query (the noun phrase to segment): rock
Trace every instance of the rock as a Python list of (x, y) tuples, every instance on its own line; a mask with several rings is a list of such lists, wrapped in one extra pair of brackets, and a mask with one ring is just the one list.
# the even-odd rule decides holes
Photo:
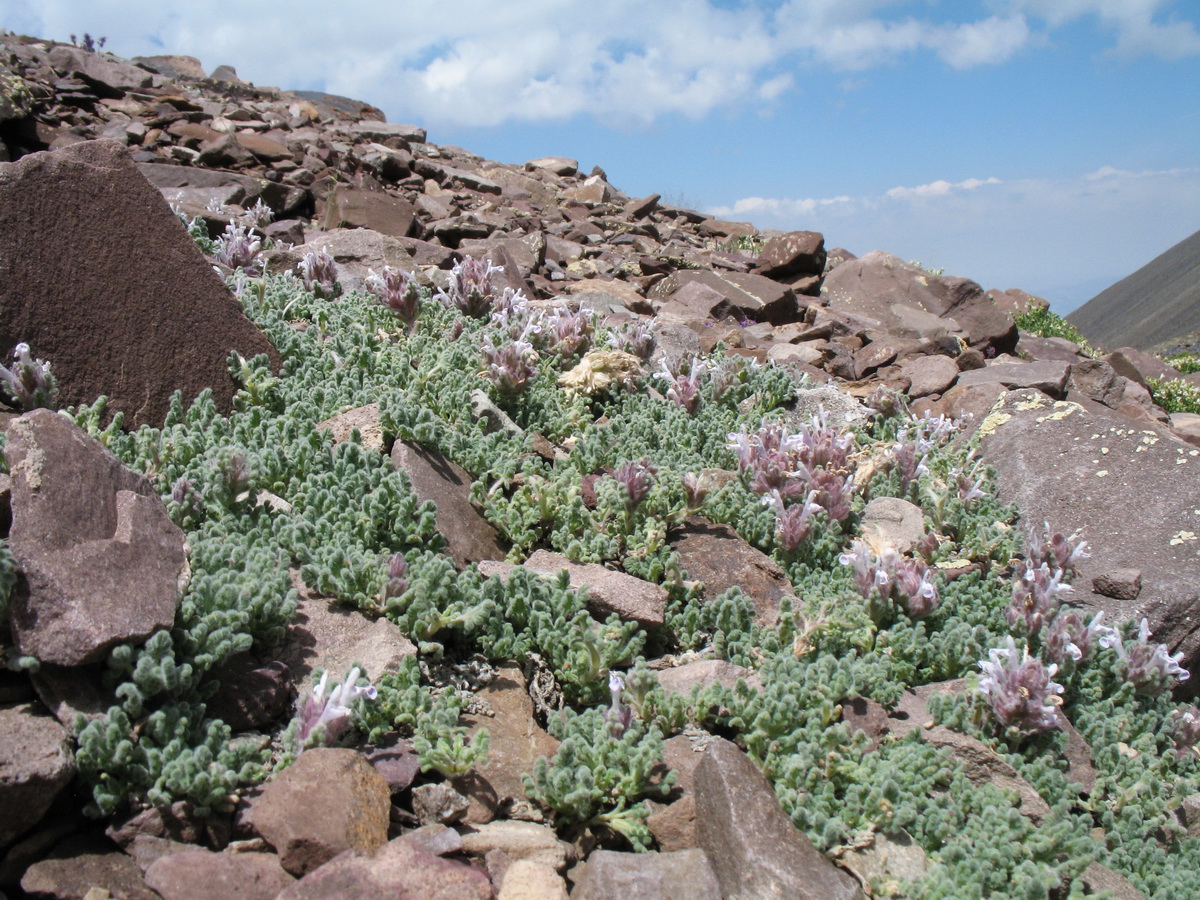
[(147, 68), (174, 80), (181, 79), (204, 79), (206, 75), (199, 60), (195, 57), (182, 55), (157, 55), (142, 57), (134, 57), (129, 61), (137, 66)]
[(407, 740), (400, 739), (390, 746), (372, 749), (365, 754), (368, 761), (384, 778), (393, 796), (409, 788), (420, 769), (419, 757)]
[(460, 567), (479, 561), (503, 559), (507, 551), (501, 545), (498, 533), (474, 507), (468, 497), (472, 478), (463, 469), (437, 452), (398, 440), (392, 449), (392, 464), (407, 474), (414, 491), (422, 501), (431, 500), (437, 505), (437, 527), (447, 541), (446, 551)]
[(789, 898), (793, 900), (837, 900), (864, 897), (852, 877), (834, 867), (793, 824), (778, 804), (773, 789), (752, 761), (730, 741), (716, 740), (710, 743), (696, 772), (695, 793), (698, 843), (710, 859), (724, 898)]
[(875, 833), (870, 846), (851, 849), (841, 857), (842, 865), (857, 877), (864, 889), (869, 889), (872, 883), (895, 884), (906, 882), (920, 883), (927, 873), (930, 862), (924, 850), (905, 832), (893, 833)]
[(502, 878), (496, 900), (567, 900), (568, 896), (565, 880), (549, 866), (530, 860), (518, 860), (509, 865)]
[(1016, 288), (1012, 288), (1002, 291), (989, 289), (988, 294), (999, 309), (1010, 314), (1014, 314), (1039, 309), (1048, 309), (1049, 301)]
[(21, 889), (32, 897), (47, 897), (59, 900), (83, 900), (96, 889), (107, 892), (99, 896), (119, 898), (123, 900), (160, 900), (159, 895), (146, 886), (141, 872), (131, 858), (119, 852), (108, 852), (97, 846), (78, 841), (69, 841), (67, 846), (60, 846), (51, 857), (35, 863), (28, 868), (21, 879)]
[(359, 431), (361, 445), (365, 449), (381, 453), (385, 450), (382, 424), (379, 417), (379, 404), (373, 403), (346, 411), (316, 424), (316, 430), (330, 430), (335, 445), (348, 441), (354, 428)]
[(1056, 399), (1063, 397), (1071, 366), (1065, 360), (1053, 360), (1029, 362), (1005, 359), (992, 362), (983, 368), (964, 372), (958, 378), (958, 386), (965, 386), (997, 382), (1010, 390), (1025, 389), (1034, 389)]
[(212, 677), (221, 683), (218, 692), (207, 702), (207, 716), (223, 720), (236, 732), (265, 728), (290, 713), (294, 692), (292, 676), (287, 666), (277, 660), (260, 665), (248, 652), (231, 657), (212, 671)]
[[(422, 143), (426, 141), (427, 133), (425, 129), (411, 124), (390, 123), (380, 120), (366, 120), (348, 123), (340, 123), (338, 127), (351, 136), (382, 143), (394, 138), (409, 143)], [(301, 96), (308, 96), (303, 91)]]
[(445, 782), (418, 786), (412, 790), (413, 811), (421, 825), (444, 824), (451, 824), (464, 820), (469, 806), (469, 800)]
[[(279, 658), (290, 670), (294, 683), (301, 692), (311, 689), (311, 675), (318, 670), (328, 670), (334, 678), (339, 677), (356, 663), (362, 664), (368, 677), (375, 680), (387, 672), (396, 671), (405, 657), (416, 654), (417, 648), (403, 634), (395, 624), (384, 618), (373, 620), (357, 611), (332, 605), (325, 599), (313, 596), (304, 588), (295, 618), (289, 627)], [(292, 581), (303, 587), (294, 573)]]
[[(710, 270), (682, 270), (657, 283), (650, 293), (651, 300), (660, 301), (670, 312), (669, 301), (673, 300), (691, 314), (707, 308), (706, 317), (717, 319), (727, 317), (780, 324), (795, 321), (797, 314), (796, 298), (793, 290), (770, 279), (758, 275), (728, 272), (720, 274)], [(677, 293), (692, 284), (699, 285), (681, 298), (676, 298)], [(701, 301), (695, 297), (706, 298)]]
[(822, 296), (827, 297), (830, 310), (843, 311), (876, 319), (889, 331), (905, 336), (929, 337), (941, 333), (961, 334), (971, 346), (990, 347), (1001, 353), (1014, 349), (1018, 335), (1011, 315), (1000, 310), (976, 283), (962, 278), (935, 276), (890, 254), (874, 251), (859, 259), (847, 260), (829, 271), (822, 287)]
[(688, 849), (696, 847), (695, 799), (693, 794), (687, 794), (669, 805), (654, 809), (647, 819), (647, 824), (660, 850), (667, 852)]
[(680, 564), (688, 578), (704, 582), (703, 595), (706, 600), (712, 601), (732, 587), (738, 587), (754, 605), (756, 620), (762, 624), (773, 624), (778, 621), (780, 600), (791, 593), (790, 583), (780, 567), (769, 557), (747, 543), (728, 526), (712, 523), (699, 517), (690, 517), (678, 535), (670, 539), (670, 546), (680, 555)]
[(1104, 356), (1103, 360), (1109, 363), (1117, 373), (1133, 380), (1146, 387), (1148, 379), (1171, 380), (1180, 377), (1179, 372), (1156, 356), (1132, 347), (1122, 347)]
[(338, 228), (362, 228), (396, 238), (405, 237), (409, 232), (413, 223), (414, 211), (412, 205), (401, 197), (377, 191), (369, 191), (339, 186), (326, 199), (325, 211), (322, 218), (322, 227), (327, 230)]
[(560, 176), (570, 176), (576, 174), (578, 170), (578, 162), (573, 159), (562, 157), (543, 157), (526, 162), (524, 168), (529, 171), (545, 171)]
[(262, 135), (252, 134), (238, 134), (235, 139), (244, 148), (259, 159), (269, 163), (284, 160), (293, 160), (293, 154), (287, 147), (277, 141)]
[[(302, 877), (348, 849), (371, 853), (386, 844), (390, 809), (390, 792), (386, 782), (360, 754), (350, 749), (316, 748), (303, 752), (294, 764), (268, 783), (251, 808), (254, 829), (279, 853), (284, 870)], [(311, 815), (312, 810), (320, 810), (320, 815)]]
[(697, 661), (659, 671), (659, 683), (665, 692), (689, 695), (695, 687), (702, 689), (714, 684), (719, 684), (732, 689), (739, 680), (744, 680), (761, 690), (763, 684), (754, 671), (735, 665), (723, 660), (710, 659)]
[(145, 883), (165, 900), (271, 900), (295, 880), (282, 868), (278, 856), (265, 853), (215, 853), (200, 848), (163, 857), (154, 862), (145, 873)]
[(1075, 400), (1086, 398), (1111, 408), (1116, 409), (1124, 399), (1126, 379), (1115, 372), (1109, 364), (1101, 360), (1083, 360), (1071, 364), (1068, 374), (1067, 389), (1067, 399)]
[(307, 253), (326, 250), (334, 257), (339, 281), (345, 281), (354, 277), (365, 279), (372, 270), (380, 274), (385, 266), (410, 271), (416, 267), (404, 243), (397, 238), (364, 228), (353, 228), (324, 233), (311, 234), (307, 243), (287, 250), (279, 250), (267, 254), (267, 269), (273, 273), (296, 272), (297, 266)]
[(114, 645), (127, 642), (141, 643), (156, 631), (172, 627), (186, 563), (182, 531), (171, 522), (156, 491), (145, 477), (135, 473), (66, 417), (41, 408), (21, 416), (8, 426), (6, 452), (12, 483), (12, 527), (9, 538), (12, 553), (24, 575), (25, 587), (17, 592), (10, 607), (14, 637), (21, 652), (53, 664), (75, 666), (102, 660)]
[(464, 721), (471, 729), (472, 736), (480, 729), (488, 729), (490, 741), (487, 759), (475, 766), (470, 775), (456, 784), (471, 800), (466, 820), (473, 825), (491, 821), (499, 810), (514, 803), (527, 802), (521, 776), (531, 771), (538, 756), (550, 758), (557, 752), (559, 742), (538, 725), (524, 676), (517, 666), (500, 667), (492, 682), (476, 690), (476, 697), (492, 709), (492, 715), (464, 715)]
[(900, 498), (890, 497), (877, 497), (868, 503), (862, 514), (862, 531), (864, 539), (879, 546), (890, 545), (902, 554), (909, 552), (925, 534), (924, 514), (920, 507)]
[(0, 355), (7, 361), (16, 342), (28, 342), (37, 357), (49, 360), (60, 383), (62, 405), (91, 404), (101, 393), (109, 397), (108, 412), (124, 412), (126, 427), (162, 424), (176, 389), (190, 402), (203, 388), (212, 388), (219, 411), (229, 413), (235, 388), (227, 367), (231, 349), (248, 359), (265, 352), (276, 367), (280, 358), (194, 244), (157, 190), (146, 182), (121, 146), (111, 141), (88, 141), (50, 153), (33, 153), (12, 164), (0, 163), (0, 259), (4, 260), (0, 289)]
[(375, 855), (367, 855), (360, 851), (349, 851), (341, 854), (277, 894), (276, 900), (373, 900), (377, 898), (393, 898), (397, 900), (492, 900), (493, 895), (490, 882), (486, 875), (466, 865), (440, 858), (403, 839), (397, 839), (385, 845)]
[(41, 713), (32, 703), (0, 707), (0, 807), (6, 811), (0, 819), (0, 847), (5, 846), (38, 823), (59, 794), (71, 780), (75, 772), (75, 764), (71, 746), (71, 733), (54, 719)]
[(573, 895), (574, 900), (722, 900), (722, 890), (708, 858), (700, 849), (690, 849), (664, 853), (631, 853), (597, 850), (589, 856), (583, 878)]
[(260, 200), (278, 216), (295, 215), (308, 201), (308, 191), (243, 174), (199, 168), (193, 166), (171, 165), (155, 162), (137, 162), (138, 171), (170, 200), (169, 190), (188, 189), (193, 191), (214, 190), (229, 191), (228, 198), (220, 201), (227, 204), (234, 204), (249, 208)]
[[(1200, 537), (1200, 450), (1172, 439), (1168, 433), (1114, 416), (1101, 415), (1069, 402), (1054, 402), (1034, 391), (1009, 392), (980, 426), (982, 459), (997, 468), (999, 497), (1017, 503), (1029, 525), (1045, 522), (1066, 535), (1084, 524), (1092, 558), (1080, 560), (1074, 599), (1090, 610), (1106, 610), (1109, 624), (1147, 616), (1155, 640), (1184, 653), (1183, 666), (1195, 670), (1200, 662), (1200, 558), (1197, 553)], [(1095, 577), (1120, 569), (1135, 569), (1142, 572), (1142, 588), (1136, 599), (1116, 599), (1085, 591)]]
[(530, 822), (510, 820), (499, 820), (461, 830), (463, 851), (471, 855), (481, 858), (491, 850), (501, 850), (514, 860), (528, 859), (547, 865), (560, 872), (565, 869), (569, 845), (559, 840), (551, 828)]
[(1146, 900), (1146, 895), (1138, 889), (1124, 876), (1098, 863), (1091, 863), (1080, 878), (1089, 891), (1095, 892), (1108, 891), (1113, 900)]
[[(599, 564), (581, 564), (570, 561), (567, 557), (544, 550), (536, 550), (524, 563), (525, 568), (552, 575), (564, 570), (568, 572), (572, 589), (586, 588), (588, 593), (588, 610), (602, 621), (614, 612), (623, 619), (635, 621), (646, 629), (662, 625), (667, 599), (667, 591), (662, 587), (627, 574), (609, 569)], [(480, 566), (480, 573), (486, 575), (498, 574), (507, 575), (513, 566), (492, 562)]]
[(1189, 795), (1182, 800), (1176, 811), (1177, 816), (1186, 830), (1189, 838), (1200, 838), (1200, 793)]
[(1112, 570), (1095, 576), (1092, 582), (1094, 591), (1107, 597), (1122, 600), (1135, 600), (1140, 593), (1142, 585), (1142, 575), (1140, 570), (1124, 568)]
[(959, 368), (955, 361), (946, 356), (937, 355), (911, 357), (900, 363), (900, 373), (911, 381), (907, 392), (910, 398), (924, 397), (930, 394), (941, 394), (954, 384), (959, 375)]
[(85, 50), (60, 44), (50, 51), (49, 61), (52, 66), (68, 75), (82, 79), (96, 92), (97, 96), (117, 98), (124, 96), (127, 91), (135, 91), (150, 87), (153, 81), (151, 73), (134, 65)]
[(819, 275), (823, 273), (826, 257), (823, 234), (807, 231), (795, 231), (773, 237), (767, 240), (762, 249), (757, 264), (757, 272), (766, 277), (778, 280), (793, 279), (807, 275)]

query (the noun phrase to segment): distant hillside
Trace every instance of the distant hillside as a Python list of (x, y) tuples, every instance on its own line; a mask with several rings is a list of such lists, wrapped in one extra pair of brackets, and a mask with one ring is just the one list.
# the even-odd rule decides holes
[(1145, 349), (1200, 329), (1200, 230), (1160, 255), (1138, 270), (1100, 293), (1067, 317), (1092, 343), (1106, 347), (1130, 346)]

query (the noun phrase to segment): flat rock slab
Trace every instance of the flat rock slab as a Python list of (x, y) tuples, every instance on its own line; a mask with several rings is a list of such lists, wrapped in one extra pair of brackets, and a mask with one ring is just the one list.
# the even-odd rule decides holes
[(9, 538), (12, 551), (24, 575), (25, 587), (15, 593), (10, 610), (13, 632), (20, 651), (52, 664), (76, 666), (101, 660), (116, 643), (145, 641), (153, 632), (172, 627), (186, 564), (183, 533), (170, 520), (159, 496), (145, 477), (127, 468), (109, 451), (64, 416), (41, 408), (21, 416), (8, 426), (6, 451), (11, 477), (13, 522)]
[(32, 704), (0, 707), (0, 806), (5, 812), (0, 818), (0, 847), (4, 846), (38, 822), (73, 776), (75, 771), (70, 732), (53, 718), (42, 713)]
[[(1154, 639), (1184, 653), (1183, 666), (1199, 672), (1200, 658), (1200, 449), (1176, 440), (1163, 430), (1114, 415), (1109, 417), (1065, 401), (1054, 402), (1036, 391), (1015, 391), (1004, 396), (980, 425), (982, 459), (997, 469), (999, 495), (1004, 501), (1017, 503), (1023, 514), (1023, 530), (1040, 529), (1043, 522), (1066, 535), (1083, 526), (1092, 556), (1079, 562), (1073, 599), (1092, 609), (1106, 611), (1109, 625), (1147, 616)], [(1135, 599), (1123, 600), (1088, 591), (1094, 579), (1120, 569), (1140, 569), (1141, 589)]]
[(695, 773), (697, 840), (715, 869), (724, 899), (777, 898), (785, 900), (863, 900), (863, 895), (854, 878), (838, 869), (799, 831), (779, 806), (773, 789), (753, 762), (732, 743), (718, 739), (709, 745)]
[(37, 862), (29, 867), (21, 879), (21, 887), (29, 896), (57, 898), (57, 900), (81, 900), (96, 888), (107, 893), (100, 895), (129, 900), (161, 900), (160, 896), (145, 884), (142, 873), (132, 858), (120, 852), (82, 852), (62, 857), (57, 856)]
[[(615, 571), (598, 564), (582, 564), (573, 562), (564, 556), (543, 550), (537, 550), (525, 562), (523, 567), (542, 573), (552, 575), (564, 570), (568, 572), (572, 589), (586, 588), (588, 593), (588, 610), (602, 620), (615, 613), (622, 619), (635, 621), (644, 628), (662, 626), (668, 595), (664, 588), (625, 573)], [(507, 575), (515, 566), (505, 563), (489, 562), (480, 565), (480, 573), (489, 576), (493, 574)]]
[(347, 850), (372, 853), (386, 843), (391, 802), (387, 782), (362, 755), (351, 749), (315, 748), (303, 752), (292, 766), (268, 783), (251, 808), (254, 829), (279, 853), (283, 868), (292, 875), (303, 876)]
[(688, 520), (679, 536), (671, 541), (672, 549), (679, 553), (681, 566), (689, 578), (702, 581), (704, 585), (702, 593), (706, 600), (713, 600), (732, 587), (739, 587), (754, 605), (757, 620), (760, 624), (773, 625), (778, 621), (780, 600), (791, 593), (791, 585), (782, 569), (769, 557), (750, 545), (727, 526), (694, 517)]
[(1054, 398), (1062, 398), (1072, 364), (1064, 360), (1041, 360), (1032, 362), (1010, 361), (1001, 361), (960, 374), (957, 384), (967, 386), (991, 383), (998, 383), (1011, 390), (1027, 388), (1038, 390)]
[(30, 154), (13, 163), (0, 163), (0, 355), (7, 361), (16, 342), (28, 342), (35, 356), (49, 360), (59, 380), (63, 405), (91, 404), (101, 393), (109, 397), (108, 411), (126, 413), (126, 426), (162, 425), (176, 389), (189, 402), (205, 388), (212, 388), (218, 409), (228, 414), (236, 388), (226, 364), (232, 349), (249, 358), (265, 352), (277, 368), (279, 355), (242, 311), (239, 304), (188, 235), (159, 192), (146, 181), (121, 144), (111, 141), (86, 141), (52, 152)]
[(589, 856), (584, 875), (573, 895), (576, 900), (722, 900), (721, 887), (705, 853), (697, 848), (664, 853), (631, 853), (597, 850)]
[(271, 900), (295, 880), (283, 869), (277, 856), (267, 853), (217, 853), (202, 849), (192, 849), (160, 857), (149, 866), (145, 874), (146, 884), (166, 900)]
[(379, 898), (394, 900), (493, 900), (493, 891), (487, 875), (469, 866), (439, 857), (402, 838), (387, 844), (374, 854), (352, 851), (343, 853), (280, 892), (276, 900), (365, 900)]
[(446, 551), (460, 567), (485, 560), (501, 560), (508, 551), (501, 545), (498, 533), (468, 499), (472, 478), (465, 470), (439, 453), (402, 441), (397, 441), (393, 447), (391, 459), (394, 467), (407, 473), (413, 489), (421, 501), (432, 500), (437, 506), (436, 525), (447, 541)]

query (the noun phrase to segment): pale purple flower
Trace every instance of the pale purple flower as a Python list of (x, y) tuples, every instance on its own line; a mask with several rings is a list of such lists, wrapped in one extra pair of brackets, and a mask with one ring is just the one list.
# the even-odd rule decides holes
[(839, 557), (839, 563), (843, 565), (852, 566), (854, 570), (856, 583), (860, 592), (864, 598), (868, 598), (872, 590), (877, 587), (877, 561), (868, 546), (862, 541), (856, 540), (849, 551), (843, 552)]
[(329, 675), (327, 671), (323, 673), (319, 683), (302, 702), (299, 713), (299, 729), (297, 735), (298, 747), (300, 751), (319, 728), (323, 729), (323, 742), (328, 745), (337, 740), (349, 727), (352, 713), (351, 706), (356, 699), (363, 697), (372, 700), (378, 695), (374, 686), (361, 687), (356, 685), (361, 671), (356, 667), (350, 669), (342, 683), (329, 690), (328, 685)]
[(910, 617), (915, 619), (923, 617), (936, 609), (940, 598), (936, 587), (931, 579), (931, 572), (924, 560), (901, 558), (896, 563), (893, 578), (892, 596)]
[(854, 474), (843, 477), (831, 471), (817, 470), (807, 481), (812, 488), (817, 504), (823, 508), (832, 520), (841, 522), (848, 517), (851, 511), (851, 502), (854, 492)]
[(261, 269), (261, 263), (258, 257), (261, 247), (261, 240), (255, 236), (244, 225), (230, 223), (221, 236), (216, 239), (217, 251), (217, 261), (233, 270), (242, 269), (254, 275)]
[(815, 499), (817, 491), (810, 491), (802, 503), (786, 505), (778, 491), (774, 491), (763, 497), (763, 504), (772, 507), (776, 514), (776, 535), (784, 551), (791, 554), (810, 534), (813, 526), (812, 517), (822, 509)]
[(484, 374), (501, 393), (509, 395), (520, 393), (528, 387), (531, 379), (537, 374), (537, 355), (530, 343), (518, 340), (496, 346), (489, 335), (484, 341), (482, 348), (485, 358), (486, 367)]
[(619, 673), (611, 672), (609, 678), (610, 702), (608, 717), (611, 733), (614, 738), (618, 738), (622, 736), (632, 722), (633, 709), (621, 702), (621, 696), (624, 689), (624, 680)]
[(673, 366), (664, 361), (658, 376), (667, 382), (667, 396), (670, 401), (690, 414), (695, 413), (700, 400), (699, 392), (701, 375), (704, 370), (703, 364), (693, 358), (687, 363), (681, 360)]
[(1016, 564), (1013, 587), (1013, 598), (1005, 611), (1006, 620), (1011, 628), (1022, 622), (1024, 636), (1031, 637), (1039, 633), (1045, 623), (1052, 619), (1059, 606), (1059, 597), (1073, 592), (1072, 588), (1062, 582), (1064, 574), (1061, 570), (1052, 570), (1045, 562), (1035, 567), (1030, 563), (1021, 561)]
[(552, 311), (546, 319), (543, 334), (543, 341), (549, 350), (564, 359), (569, 359), (590, 348), (595, 324), (595, 314), (585, 310), (573, 312), (564, 306)]
[(638, 357), (644, 361), (649, 359), (656, 346), (656, 339), (650, 325), (645, 322), (639, 320), (627, 323), (611, 332), (607, 339), (607, 343), (614, 348), (631, 354)]
[(451, 269), (449, 286), (439, 296), (444, 304), (454, 307), (467, 316), (483, 319), (489, 316), (497, 293), (493, 280), (495, 275), (503, 273), (503, 267), (493, 265), (490, 261), (479, 260), (466, 256)]
[(1101, 646), (1101, 640), (1108, 640), (1110, 635), (1115, 635), (1114, 630), (1101, 624), (1104, 615), (1103, 611), (1099, 612), (1086, 624), (1077, 612), (1060, 610), (1051, 623), (1044, 641), (1044, 656), (1054, 663), (1065, 665), (1068, 657), (1077, 663), (1092, 656), (1096, 648)]
[(1058, 670), (1057, 664), (1045, 665), (1023, 648), (1019, 653), (1010, 635), (1006, 647), (990, 649), (988, 660), (978, 663), (984, 674), (979, 683), (979, 689), (986, 699), (995, 718), (1006, 729), (1013, 729), (1023, 737), (1052, 730), (1059, 726), (1058, 710), (1062, 702), (1063, 686), (1052, 680)]
[(328, 251), (327, 247), (322, 247), (321, 251), (311, 250), (306, 253), (297, 267), (301, 274), (306, 289), (319, 297), (331, 299), (339, 293), (339, 286), (336, 279), (336, 266), (334, 258)]
[(420, 304), (420, 289), (413, 274), (385, 265), (381, 275), (369, 269), (365, 287), (386, 307), (396, 313), (410, 333), (415, 326)]
[(406, 576), (407, 564), (404, 554), (396, 553), (388, 559), (388, 574), (381, 592), (380, 600), (384, 606), (389, 600), (397, 598), (404, 594), (410, 584)]
[(22, 342), (14, 347), (14, 362), (8, 369), (0, 365), (0, 387), (10, 403), (24, 410), (39, 408), (57, 408), (58, 384), (47, 361), (32, 358), (29, 345)]
[(1081, 533), (1077, 531), (1068, 536), (1051, 531), (1048, 523), (1044, 523), (1044, 531), (1040, 534), (1035, 534), (1031, 539), (1027, 556), (1033, 564), (1044, 563), (1052, 569), (1056, 569), (1070, 575), (1078, 574), (1077, 564), (1080, 560), (1091, 557), (1088, 552), (1089, 546), (1086, 541), (1081, 540)]
[(1137, 638), (1126, 646), (1118, 631), (1113, 630), (1100, 638), (1100, 645), (1115, 650), (1122, 664), (1124, 677), (1133, 684), (1136, 693), (1146, 695), (1156, 694), (1169, 689), (1190, 678), (1190, 673), (1179, 665), (1184, 653), (1169, 654), (1165, 644), (1150, 644), (1148, 619), (1142, 618)]
[(685, 493), (685, 506), (690, 511), (698, 510), (702, 507), (707, 491), (702, 482), (702, 476), (695, 473), (689, 472), (680, 477)]
[(1173, 724), (1172, 733), (1177, 755), (1181, 757), (1190, 752), (1200, 756), (1200, 709), (1194, 706), (1185, 709), (1174, 711), (1172, 715)]
[(634, 462), (626, 462), (616, 468), (612, 474), (613, 479), (625, 488), (626, 504), (626, 512), (631, 513), (640, 505), (647, 495), (652, 487), (657, 469), (645, 459)]

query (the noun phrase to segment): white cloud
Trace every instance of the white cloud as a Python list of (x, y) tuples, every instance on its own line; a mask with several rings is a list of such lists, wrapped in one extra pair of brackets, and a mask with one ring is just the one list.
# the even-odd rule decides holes
[(878, 248), (974, 279), (989, 288), (1019, 287), (1047, 297), (1064, 313), (1133, 271), (1196, 230), (1200, 217), (1200, 168), (1131, 172), (1108, 166), (1074, 178), (970, 179), (954, 183), (941, 179), (914, 187), (894, 188), (879, 195), (829, 198), (748, 197), (708, 211), (719, 217), (753, 221), (759, 228), (822, 231), (828, 246), (843, 246), (860, 255)]
[(960, 4), (897, 4), (891, 0), (788, 0), (774, 8), (766, 1), (729, 5), (712, 0), (525, 0), (515, 4), (488, 0), (410, 0), (402, 4), (380, 4), (371, 0), (341, 0), (334, 9), (317, 0), (293, 0), (284, 16), (274, 2), (228, 5), (227, 0), (103, 0), (5, 0), (0, 25), (62, 40), (71, 32), (108, 35), (109, 46), (125, 56), (173, 51), (198, 56), (208, 68), (232, 62), (243, 77), (260, 84), (325, 90), (367, 100), (394, 115), (432, 126), (493, 126), (508, 122), (550, 122), (586, 115), (608, 124), (638, 127), (672, 114), (700, 118), (719, 108), (769, 107), (802, 85), (804, 73), (814, 67), (861, 72), (914, 55), (932, 55), (956, 70), (1003, 63), (1038, 41), (1029, 23), (1035, 19), (1051, 30), (1085, 16), (1094, 16), (1116, 36), (1112, 52), (1176, 57), (1200, 52), (1200, 40), (1193, 22), (1174, 14), (1168, 0), (990, 0), (986, 17)]

